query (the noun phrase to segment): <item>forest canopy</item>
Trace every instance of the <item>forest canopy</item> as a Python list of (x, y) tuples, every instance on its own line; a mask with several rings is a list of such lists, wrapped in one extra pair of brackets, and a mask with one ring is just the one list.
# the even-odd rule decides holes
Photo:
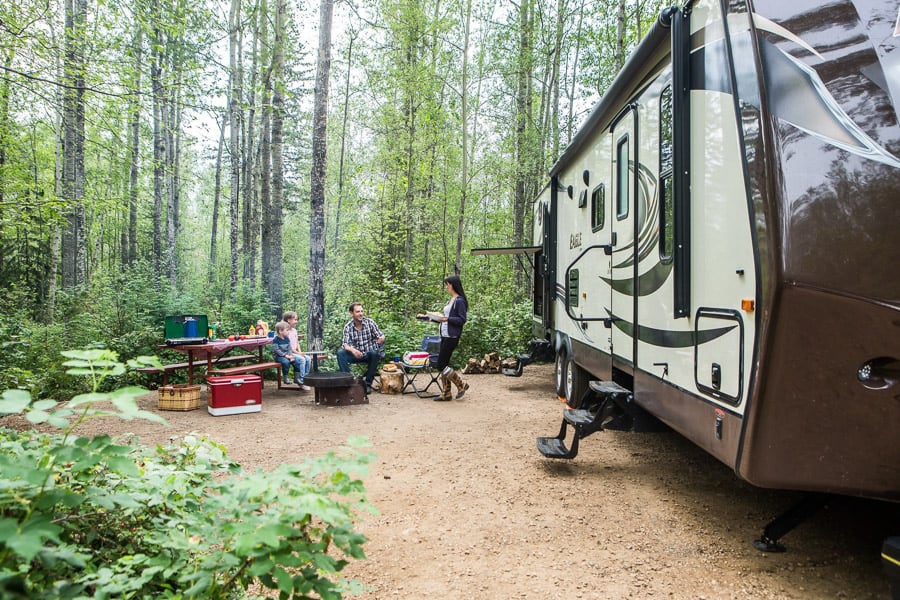
[(195, 3), (184, 0), (20, 1), (0, 5), (0, 286), (0, 332), (4, 365), (1, 387), (58, 388), (38, 375), (59, 356), (41, 359), (34, 348), (65, 349), (97, 342), (130, 357), (159, 344), (164, 314), (200, 313), (236, 333), (260, 317), (272, 323), (285, 310), (293, 310), (328, 342), (338, 335), (351, 299), (392, 329), (398, 347), (422, 336), (413, 314), (444, 305), (443, 276), (460, 273), (474, 314), (470, 352), (520, 350), (530, 335), (530, 267), (512, 257), (471, 257), (470, 248), (531, 244), (531, 202), (546, 182), (545, 174), (666, 3), (652, 0), (520, 0), (380, 0), (322, 1), (240, 0)]

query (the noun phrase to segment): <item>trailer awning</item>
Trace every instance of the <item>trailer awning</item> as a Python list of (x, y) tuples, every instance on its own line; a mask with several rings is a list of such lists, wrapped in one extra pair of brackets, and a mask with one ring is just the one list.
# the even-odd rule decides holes
[(532, 270), (535, 268), (531, 257), (543, 248), (540, 246), (528, 246), (526, 247), (507, 247), (485, 248), (475, 248), (471, 249), (471, 255), (515, 255), (523, 269), (526, 269), (520, 258), (524, 255)]
[(475, 248), (471, 250), (471, 255), (491, 255), (514, 254), (521, 254), (532, 255), (541, 250), (542, 246), (529, 246), (525, 247), (507, 247), (485, 248)]

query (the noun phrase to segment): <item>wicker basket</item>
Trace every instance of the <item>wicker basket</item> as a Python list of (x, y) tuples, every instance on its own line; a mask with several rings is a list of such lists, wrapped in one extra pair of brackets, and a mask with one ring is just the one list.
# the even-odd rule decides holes
[(173, 385), (163, 386), (158, 388), (158, 410), (181, 411), (188, 411), (200, 408), (201, 385), (178, 384)]

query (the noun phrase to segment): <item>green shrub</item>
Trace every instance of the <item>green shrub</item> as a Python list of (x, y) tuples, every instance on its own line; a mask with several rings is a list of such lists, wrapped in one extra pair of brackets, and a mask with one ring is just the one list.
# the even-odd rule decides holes
[[(367, 503), (361, 481), (350, 474), (364, 471), (373, 456), (362, 451), (364, 440), (353, 440), (342, 451), (270, 472), (245, 472), (227, 457), (224, 447), (204, 438), (188, 437), (177, 443), (147, 449), (132, 439), (114, 440), (105, 435), (92, 438), (75, 436), (75, 429), (88, 418), (116, 416), (125, 419), (142, 418), (164, 422), (160, 416), (139, 409), (135, 398), (147, 392), (139, 388), (125, 388), (108, 393), (90, 392), (61, 404), (51, 400), (33, 401), (25, 390), (7, 390), (0, 400), (0, 415), (22, 414), (29, 423), (59, 430), (58, 434), (0, 428), (0, 597), (47, 599), (78, 598), (241, 598), (253, 583), (278, 591), (280, 598), (341, 598), (346, 591), (359, 589), (359, 584), (342, 580), (339, 575), (350, 559), (363, 559), (364, 536), (354, 530), (353, 520), (360, 510), (375, 510)], [(67, 351), (69, 373), (87, 376), (93, 390), (102, 389), (105, 379), (119, 376), (125, 368), (109, 350)]]

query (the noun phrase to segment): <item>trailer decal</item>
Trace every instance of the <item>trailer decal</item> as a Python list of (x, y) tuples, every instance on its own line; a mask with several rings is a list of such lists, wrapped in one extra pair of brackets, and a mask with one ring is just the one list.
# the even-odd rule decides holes
[[(661, 288), (672, 273), (673, 267), (673, 263), (669, 261), (656, 263), (651, 270), (639, 276), (638, 283), (638, 296), (647, 296), (655, 292)], [(633, 279), (616, 279), (601, 276), (600, 279), (605, 283), (609, 285), (617, 292), (627, 295), (633, 295), (634, 292)]]
[[(686, 348), (707, 343), (724, 335), (735, 329), (737, 325), (699, 331), (678, 331), (653, 328), (646, 325), (639, 325), (637, 337), (639, 341), (654, 346), (664, 348)], [(634, 328), (633, 323), (616, 316), (611, 311), (606, 310), (613, 324), (618, 329), (629, 336), (633, 336)]]

